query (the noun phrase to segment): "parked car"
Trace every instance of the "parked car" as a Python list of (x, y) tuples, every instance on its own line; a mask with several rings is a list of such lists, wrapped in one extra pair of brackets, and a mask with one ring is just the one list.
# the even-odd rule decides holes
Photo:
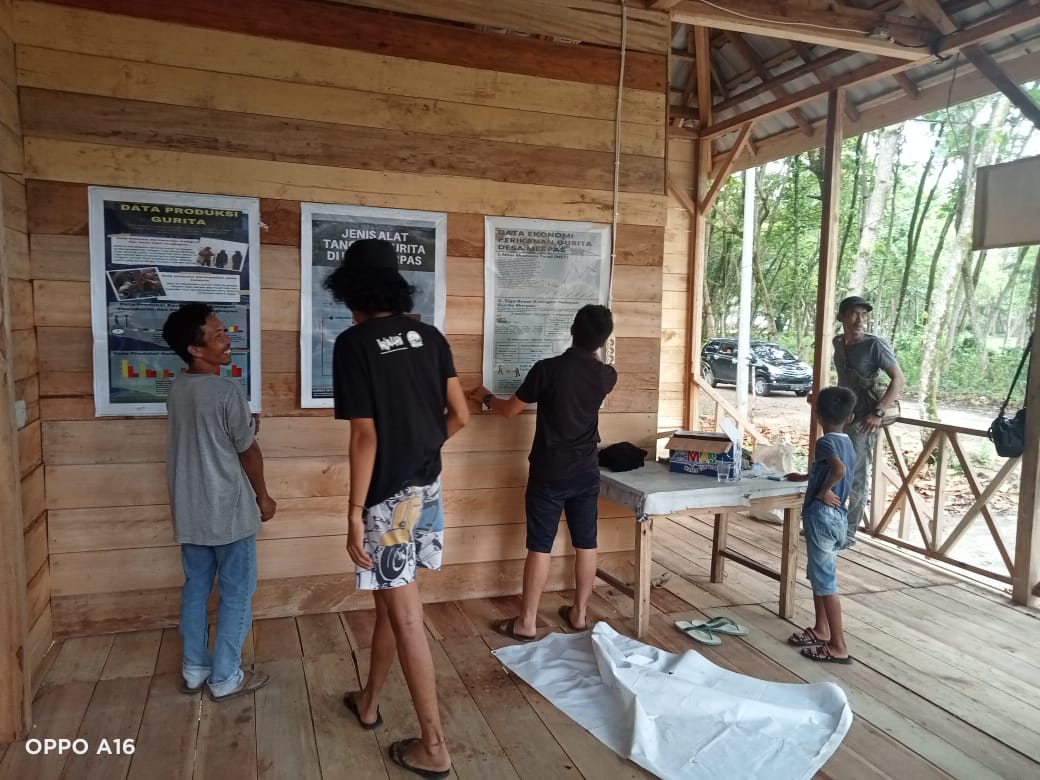
[[(812, 371), (809, 365), (781, 345), (762, 341), (750, 341), (751, 352), (749, 378), (753, 385), (755, 394), (765, 396), (776, 390), (792, 391), (799, 396), (806, 396), (812, 388)], [(736, 357), (737, 343), (733, 338), (715, 338), (705, 343), (701, 353), (701, 373), (705, 381), (712, 387), (722, 384), (736, 384), (737, 361)]]

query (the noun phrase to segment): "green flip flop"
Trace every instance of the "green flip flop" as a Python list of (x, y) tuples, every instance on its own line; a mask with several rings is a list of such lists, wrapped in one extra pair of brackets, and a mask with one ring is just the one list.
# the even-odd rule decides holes
[(674, 625), (681, 632), (687, 636), (707, 646), (715, 646), (721, 644), (721, 639), (713, 634), (712, 631), (705, 627), (704, 622), (698, 623), (692, 623), (688, 621), (676, 621)]
[(719, 633), (734, 636), (747, 636), (750, 632), (747, 627), (736, 622), (729, 618), (722, 616), (715, 616), (704, 622), (703, 626), (714, 633)]

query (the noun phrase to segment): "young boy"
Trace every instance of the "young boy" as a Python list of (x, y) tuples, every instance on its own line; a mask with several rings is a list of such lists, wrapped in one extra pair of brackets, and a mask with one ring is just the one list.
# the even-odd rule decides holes
[(596, 353), (606, 342), (613, 329), (612, 313), (603, 305), (587, 305), (578, 311), (571, 327), (573, 346), (558, 356), (536, 362), (512, 398), (499, 400), (483, 385), (467, 393), (469, 398), (504, 416), (513, 418), (533, 402), (538, 404), (534, 441), (529, 457), (530, 467), (525, 499), (527, 523), (527, 555), (524, 568), (521, 615), (493, 624), (495, 630), (518, 641), (535, 640), (538, 605), (549, 575), (552, 549), (562, 511), (566, 516), (575, 553), (575, 604), (560, 608), (560, 616), (570, 628), (578, 631), (588, 629), (586, 612), (596, 574), (599, 476), (598, 457), (598, 413), (604, 399), (616, 385), (617, 373), (613, 367), (600, 362)]
[(418, 718), (422, 737), (395, 741), (390, 747), (391, 758), (402, 767), (427, 778), (448, 777), (452, 765), (439, 713), (432, 656), (423, 624), (423, 605), (416, 580), (417, 568), (440, 569), (443, 549), (443, 509), (440, 484), (442, 444), (466, 424), (469, 413), (446, 338), (433, 326), (410, 317), (414, 290), (401, 275), (395, 247), (385, 240), (364, 239), (349, 245), (341, 264), (324, 282), (327, 289), (351, 310), (355, 324), (337, 337), (333, 355), (333, 384), (336, 418), (350, 420), (349, 462), (350, 470), (347, 552), (356, 567), (356, 587), (373, 591), (376, 610), (369, 674), (363, 691), (345, 693), (344, 703), (365, 730), (382, 725), (378, 703), (394, 658), (398, 655)]
[(852, 443), (843, 428), (853, 420), (856, 397), (852, 391), (843, 387), (828, 387), (821, 391), (816, 400), (818, 419), (825, 434), (816, 442), (814, 459), (808, 475), (790, 474), (786, 478), (793, 481), (808, 481), (802, 513), (802, 519), (807, 552), (807, 575), (812, 588), (815, 613), (815, 625), (792, 635), (787, 641), (801, 649), (802, 655), (814, 661), (847, 664), (852, 663), (844, 637), (841, 608), (837, 589), (836, 566), (837, 552), (844, 547), (847, 535), (847, 504), (855, 469), (855, 457)]
[[(165, 341), (188, 365), (187, 372), (177, 375), (168, 394), (167, 473), (175, 542), (182, 545), (182, 565), (185, 573), (179, 629), (183, 645), (183, 693), (198, 693), (207, 682), (212, 700), (221, 701), (252, 692), (266, 685), (270, 678), (265, 673), (241, 669), (241, 647), (251, 623), (251, 600), (256, 587), (256, 536), (261, 523), (274, 517), (276, 505), (265, 486), (262, 452), (255, 438), (256, 427), (243, 390), (234, 380), (219, 376), (220, 367), (231, 362), (230, 340), (222, 323), (205, 303), (187, 303), (169, 316), (162, 330)], [(207, 648), (207, 604), (216, 575), (219, 585), (219, 601), (213, 654)]]

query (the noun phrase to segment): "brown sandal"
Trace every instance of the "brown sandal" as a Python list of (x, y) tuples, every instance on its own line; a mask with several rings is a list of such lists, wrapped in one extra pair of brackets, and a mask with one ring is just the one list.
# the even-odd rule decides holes
[(250, 670), (245, 672), (241, 683), (229, 693), (219, 696), (214, 695), (210, 689), (210, 699), (215, 702), (223, 701), (244, 695), (252, 693), (267, 685), (270, 681), (270, 677), (267, 673)]

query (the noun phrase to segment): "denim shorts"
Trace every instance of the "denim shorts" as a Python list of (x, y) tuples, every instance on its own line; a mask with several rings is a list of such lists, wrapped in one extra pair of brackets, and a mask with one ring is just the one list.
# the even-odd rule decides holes
[(807, 549), (807, 574), (814, 595), (832, 595), (838, 592), (836, 572), (836, 562), (837, 552), (844, 546), (848, 532), (846, 512), (829, 506), (818, 500), (814, 500), (802, 510), (802, 521)]
[(558, 528), (561, 512), (565, 514), (573, 548), (579, 549), (597, 549), (598, 498), (600, 483), (600, 475), (597, 469), (563, 480), (553, 480), (529, 479), (525, 495), (527, 526), (527, 549), (533, 552), (546, 553), (551, 552)]
[(400, 587), (415, 581), (418, 567), (437, 570), (441, 567), (443, 547), (443, 508), (439, 476), (434, 482), (427, 485), (406, 487), (379, 504), (364, 508), (364, 549), (372, 559), (374, 566), (369, 570), (356, 568), (356, 587), (361, 590), (376, 590)]

